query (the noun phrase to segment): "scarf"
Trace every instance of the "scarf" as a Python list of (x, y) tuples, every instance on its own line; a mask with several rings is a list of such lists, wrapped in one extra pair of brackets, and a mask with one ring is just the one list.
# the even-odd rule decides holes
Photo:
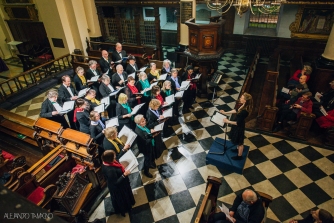
[(79, 79), (80, 78), (83, 85), (86, 85), (86, 79), (83, 75), (81, 76), (78, 75)]
[[(117, 154), (120, 153), (120, 149), (118, 145), (117, 144), (117, 143), (123, 146), (124, 146), (124, 143), (120, 140), (117, 138), (116, 138), (113, 140), (111, 140), (107, 138), (110, 143), (112, 143), (116, 150)], [(115, 141), (117, 142), (114, 142)]]
[[(134, 86), (132, 86), (129, 84), (127, 84), (128, 87), (133, 94), (138, 93), (138, 89)], [(138, 104), (142, 104), (141, 103), (140, 97), (138, 100), (137, 98)]]
[(98, 105), (102, 104), (100, 102), (100, 101), (95, 98), (91, 98), (87, 95), (85, 98), (93, 103), (97, 104)]
[[(150, 130), (145, 126), (146, 127), (143, 127), (137, 124), (137, 127), (143, 131), (145, 131), (149, 134), (151, 134)], [(151, 142), (152, 146), (156, 145), (155, 144), (155, 140), (153, 138)]]
[(248, 204), (243, 201), (242, 201), (240, 205), (237, 207), (237, 211), (240, 217), (246, 222), (248, 222), (248, 219), (250, 211)]
[[(125, 108), (127, 111), (129, 115), (132, 111), (129, 105), (127, 104), (129, 103), (124, 103), (126, 104), (120, 104), (124, 107), (122, 108)], [(134, 118), (132, 115), (131, 117), (132, 121)]]
[(74, 112), (73, 121), (76, 122), (77, 122), (77, 112), (84, 112), (84, 109), (82, 108), (75, 108)]
[(157, 100), (158, 99), (160, 102), (162, 106), (164, 104), (164, 100), (162, 96), (161, 95), (160, 93), (159, 95), (155, 96)]
[(125, 171), (125, 170), (122, 164), (118, 162), (115, 160), (114, 161), (110, 163), (108, 162), (104, 162), (103, 160), (103, 164), (106, 166), (112, 166), (118, 168), (120, 168), (123, 174)]
[[(143, 89), (149, 88), (150, 86), (150, 85), (147, 79), (143, 81), (141, 79), (140, 82), (141, 84)], [(144, 96), (149, 96), (149, 91), (146, 91), (144, 94)]]
[(157, 70), (153, 71), (153, 74), (151, 69), (150, 74), (151, 74), (157, 78), (155, 79), (159, 79), (159, 75), (160, 76), (158, 71)]
[(168, 90), (163, 91), (165, 92), (166, 96), (170, 96), (171, 94), (171, 90), (170, 89)]

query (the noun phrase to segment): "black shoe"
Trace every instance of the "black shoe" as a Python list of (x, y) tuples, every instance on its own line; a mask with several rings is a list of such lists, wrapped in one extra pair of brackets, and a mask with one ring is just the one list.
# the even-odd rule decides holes
[(274, 129), (273, 132), (275, 133), (281, 130), (281, 125), (277, 125)]
[(232, 152), (237, 153), (238, 151), (238, 149), (231, 149)]
[(148, 172), (144, 172), (144, 175), (149, 178), (153, 178), (153, 175), (147, 171)]
[(150, 166), (150, 168), (155, 169), (157, 167), (155, 163), (152, 163)]
[(231, 157), (233, 160), (242, 160), (243, 159), (242, 156), (235, 156)]

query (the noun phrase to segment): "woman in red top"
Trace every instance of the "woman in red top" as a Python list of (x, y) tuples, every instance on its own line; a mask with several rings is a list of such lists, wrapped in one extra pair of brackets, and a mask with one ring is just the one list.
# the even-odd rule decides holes
[(128, 102), (127, 102), (131, 108), (133, 108), (137, 105), (141, 103), (141, 95), (139, 95), (137, 94), (141, 92), (139, 92), (135, 85), (135, 80), (132, 76), (128, 77), (127, 82), (128, 82), (125, 88), (124, 87), (124, 92), (127, 96), (128, 98)]
[(161, 91), (159, 86), (156, 85), (152, 87), (151, 92), (151, 100), (154, 99), (156, 99), (160, 101), (162, 107), (163, 104), (164, 105), (168, 104), (169, 103), (165, 102), (161, 94), (160, 93)]
[(310, 76), (312, 72), (312, 67), (311, 67), (308, 65), (304, 65), (303, 69), (301, 70), (297, 70), (289, 80), (287, 85), (290, 86), (295, 86), (299, 84), (299, 80), (300, 76), (305, 75), (307, 76), (306, 83), (310, 78)]

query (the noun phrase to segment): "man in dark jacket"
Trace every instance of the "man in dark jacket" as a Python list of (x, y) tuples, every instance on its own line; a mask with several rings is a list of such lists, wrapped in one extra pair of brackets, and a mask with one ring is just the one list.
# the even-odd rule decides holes
[[(231, 208), (230, 209), (229, 213), (230, 217), (233, 221), (233, 223), (261, 223), (264, 217), (265, 213), (264, 207), (263, 206), (261, 197), (255, 192), (253, 190), (247, 189), (244, 192), (236, 197)], [(216, 214), (213, 217), (213, 222), (230, 223), (230, 220), (227, 219), (225, 213), (221, 212)]]

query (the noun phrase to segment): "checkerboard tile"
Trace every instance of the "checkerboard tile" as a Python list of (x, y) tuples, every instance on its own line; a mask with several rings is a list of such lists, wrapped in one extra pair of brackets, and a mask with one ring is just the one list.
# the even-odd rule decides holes
[[(334, 151), (308, 145), (248, 131), (245, 134), (245, 142), (250, 148), (243, 175), (229, 172), (211, 165), (206, 165), (206, 155), (211, 145), (216, 137), (225, 138), (225, 130), (215, 125), (210, 121), (210, 117), (217, 109), (229, 110), (233, 108), (238, 97), (245, 78), (243, 63), (246, 57), (229, 52), (224, 54), (219, 63), (219, 69), (225, 73), (219, 84), (218, 97), (212, 104), (211, 100), (197, 98), (193, 108), (180, 119), (178, 124), (172, 126), (170, 130), (173, 134), (164, 139), (167, 148), (156, 162), (158, 167), (149, 171), (155, 176), (152, 180), (142, 175), (143, 161), (143, 155), (138, 156), (139, 166), (130, 176), (131, 185), (136, 201), (131, 213), (123, 217), (119, 215), (112, 214), (113, 210), (110, 196), (106, 197), (90, 217), (89, 221), (100, 218), (107, 222), (164, 222), (183, 223), (190, 222), (201, 194), (205, 192), (207, 176), (216, 176), (222, 180), (217, 203), (221, 202), (230, 207), (237, 194), (248, 188), (264, 192), (272, 196), (274, 200), (269, 207), (267, 217), (267, 222), (288, 222), (290, 218), (306, 216), (309, 209), (317, 207), (326, 209), (330, 211), (334, 210), (334, 186)], [(40, 104), (45, 100), (46, 95), (42, 94), (11, 111), (29, 117), (35, 117)], [(260, 63), (267, 63), (269, 58), (260, 58)], [(167, 51), (173, 48), (164, 48), (164, 55)]]

